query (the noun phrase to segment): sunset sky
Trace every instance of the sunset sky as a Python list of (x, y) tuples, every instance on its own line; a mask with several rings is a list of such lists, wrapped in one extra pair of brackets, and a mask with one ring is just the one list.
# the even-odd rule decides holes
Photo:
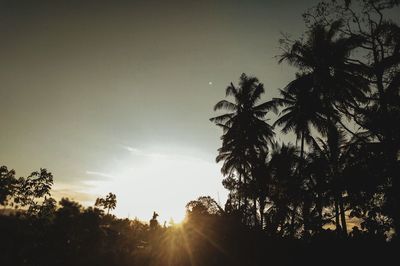
[(221, 183), (220, 166), (215, 163), (221, 131), (208, 120), (213, 116), (213, 105), (224, 97), (224, 90), (231, 81), (236, 83), (241, 73), (256, 75), (266, 86), (265, 100), (272, 97), (293, 78), (294, 70), (286, 65), (278, 65), (276, 57), (280, 52), (278, 41), (283, 31), (297, 38), (304, 29), (301, 13), (319, 1), (254, 1), (248, 0), (150, 1), (0, 1), (0, 59), (1, 63), (0, 84), (0, 164), (16, 170), (19, 177), (42, 167), (54, 173), (55, 182), (53, 194), (56, 198), (70, 197), (86, 205), (93, 205), (95, 198), (111, 191), (117, 195), (118, 203), (114, 215), (149, 220), (153, 211), (160, 213), (160, 222), (172, 218), (178, 221), (183, 218), (185, 203), (202, 195), (209, 195), (224, 204), (227, 193)]

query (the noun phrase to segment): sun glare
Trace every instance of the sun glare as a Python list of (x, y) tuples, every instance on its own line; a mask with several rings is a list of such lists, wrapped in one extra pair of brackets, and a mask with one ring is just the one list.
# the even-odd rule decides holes
[(93, 170), (86, 172), (98, 176), (97, 180), (86, 181), (86, 185), (90, 186), (89, 193), (98, 196), (104, 195), (111, 191), (116, 194), (118, 203), (114, 214), (120, 217), (136, 218), (147, 221), (155, 210), (159, 215), (158, 221), (162, 224), (177, 223), (182, 222), (185, 217), (185, 204), (201, 195), (209, 195), (216, 198), (222, 196), (218, 193), (223, 191), (219, 178), (220, 172), (218, 165), (195, 156), (188, 152), (178, 148), (160, 149), (164, 152), (157, 152), (153, 149), (140, 149), (124, 146), (124, 156), (113, 160), (103, 171)]

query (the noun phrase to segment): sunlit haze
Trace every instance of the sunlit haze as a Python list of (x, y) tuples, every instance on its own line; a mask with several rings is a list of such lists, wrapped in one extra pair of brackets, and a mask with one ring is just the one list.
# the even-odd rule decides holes
[[(185, 210), (184, 203), (197, 198), (200, 191), (205, 192), (221, 202), (226, 202), (225, 192), (219, 178), (219, 166), (213, 161), (200, 157), (196, 151), (192, 151), (188, 148), (184, 149), (173, 145), (168, 147), (161, 145), (140, 149), (120, 145), (125, 152), (119, 156), (115, 156), (108, 161), (101, 170), (103, 172), (91, 171), (86, 171), (86, 174), (98, 177), (98, 180), (85, 181), (84, 184), (89, 186), (85, 191), (93, 195), (104, 195), (110, 191), (114, 192), (119, 198), (123, 199), (117, 206), (115, 213), (121, 217), (151, 217), (153, 209), (160, 213), (161, 221), (169, 222), (171, 218), (176, 222), (180, 222), (184, 218)], [(147, 197), (139, 197), (145, 193)]]

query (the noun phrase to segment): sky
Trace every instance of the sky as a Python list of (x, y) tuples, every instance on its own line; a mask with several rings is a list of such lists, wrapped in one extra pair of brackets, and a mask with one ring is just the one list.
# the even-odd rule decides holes
[(277, 89), (285, 86), (294, 76), (294, 70), (283, 64), (279, 66), (276, 56), (280, 54), (278, 41), (282, 33), (289, 33), (296, 39), (304, 30), (301, 13), (319, 1), (257, 1), (253, 0), (145, 1), (21, 1), (0, 1), (0, 122), (0, 164), (16, 170), (19, 177), (43, 167), (54, 174), (53, 194), (56, 198), (67, 197), (77, 200), (86, 206), (93, 205), (96, 197), (112, 192), (117, 195), (117, 208), (112, 212), (118, 216), (149, 220), (154, 210), (159, 213), (161, 222), (173, 219), (179, 222), (184, 216), (186, 203), (203, 195), (211, 196), (223, 205), (228, 194), (221, 183), (220, 165), (214, 163), (222, 132), (208, 120), (214, 115), (213, 105), (224, 97), (225, 88), (231, 82), (236, 83), (242, 72), (257, 76), (266, 88), (265, 101), (277, 95)]

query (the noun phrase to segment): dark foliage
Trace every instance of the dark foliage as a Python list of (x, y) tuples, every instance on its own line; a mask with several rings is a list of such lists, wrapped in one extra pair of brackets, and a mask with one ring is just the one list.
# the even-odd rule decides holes
[[(105, 198), (98, 198), (94, 207), (83, 208), (79, 203), (63, 198), (58, 204), (50, 195), (54, 176), (44, 168), (26, 177), (15, 178), (15, 171), (4, 166), (0, 167), (0, 205), (4, 206), (0, 220), (0, 265), (100, 265), (338, 265), (384, 265), (398, 261), (400, 228), (400, 27), (385, 16), (387, 10), (399, 4), (398, 1), (378, 0), (345, 1), (323, 2), (303, 14), (308, 30), (300, 40), (283, 39), (281, 43), (283, 52), (279, 59), (297, 68), (298, 72), (293, 81), (279, 91), (281, 95), (268, 101), (261, 101), (265, 88), (256, 77), (241, 74), (238, 87), (231, 83), (226, 89), (226, 96), (233, 100), (220, 100), (213, 109), (227, 111), (210, 120), (223, 129), (222, 142), (216, 161), (222, 163), (223, 184), (230, 192), (224, 208), (210, 197), (201, 197), (188, 203), (185, 223), (160, 226), (155, 211), (149, 223), (118, 218), (110, 214), (117, 204), (116, 194), (109, 193)], [(279, 143), (275, 137), (278, 131), (295, 134), (296, 145), (289, 143)], [(271, 111), (278, 115), (274, 123), (268, 121)]]

